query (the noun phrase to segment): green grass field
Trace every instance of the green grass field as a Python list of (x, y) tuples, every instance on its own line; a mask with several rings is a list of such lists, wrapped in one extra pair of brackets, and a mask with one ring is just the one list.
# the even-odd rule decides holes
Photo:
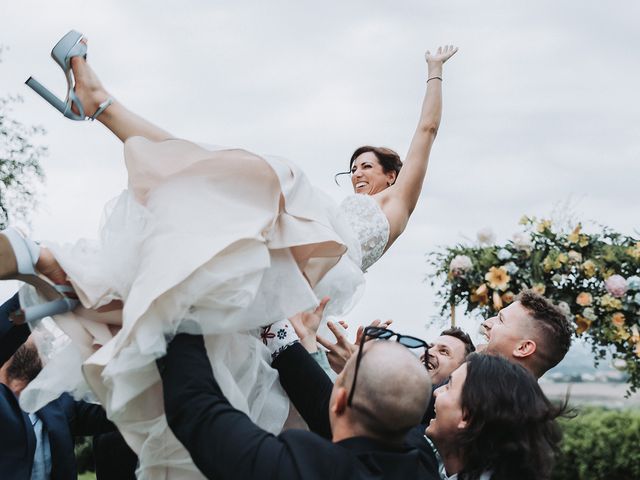
[(95, 473), (93, 472), (87, 472), (83, 473), (78, 476), (78, 480), (95, 480), (96, 478)]

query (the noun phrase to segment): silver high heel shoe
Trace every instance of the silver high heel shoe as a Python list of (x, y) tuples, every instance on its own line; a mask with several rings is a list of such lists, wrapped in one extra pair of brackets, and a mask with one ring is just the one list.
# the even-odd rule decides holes
[(34, 267), (39, 257), (40, 247), (30, 240), (25, 238), (16, 230), (11, 227), (0, 232), (0, 280), (15, 279), (32, 285), (49, 301), (45, 303), (23, 308), (11, 314), (11, 318), (15, 323), (32, 322), (44, 317), (63, 313), (73, 310), (78, 304), (77, 300), (69, 298), (64, 294), (73, 292), (73, 288), (68, 285), (55, 285), (37, 275)]
[[(84, 36), (80, 33), (73, 30), (65, 35), (52, 49), (51, 56), (62, 69), (65, 74), (68, 86), (66, 100), (62, 101), (33, 77), (29, 77), (25, 83), (67, 118), (78, 121), (88, 120), (95, 120), (107, 107), (113, 103), (112, 97), (100, 104), (96, 112), (88, 118), (82, 105), (74, 91), (75, 83), (71, 66), (71, 58), (78, 56), (86, 58), (87, 48), (86, 44), (81, 41)], [(74, 113), (71, 106), (75, 105), (78, 110), (79, 114)]]

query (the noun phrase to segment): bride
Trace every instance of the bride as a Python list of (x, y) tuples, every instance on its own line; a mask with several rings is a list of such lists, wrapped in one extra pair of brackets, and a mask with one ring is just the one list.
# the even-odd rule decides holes
[[(279, 158), (258, 155), (244, 150), (206, 147), (176, 138), (130, 111), (108, 93), (86, 61), (86, 42), (78, 32), (70, 32), (54, 48), (52, 55), (68, 76), (69, 94), (65, 103), (55, 98), (35, 79), (26, 83), (69, 118), (83, 120), (88, 112), (124, 142), (124, 155), (129, 177), (128, 189), (109, 204), (99, 240), (68, 245), (49, 244), (42, 248), (8, 230), (0, 244), (0, 278), (19, 278), (39, 286), (21, 291), (22, 311), (15, 314), (16, 321), (43, 315), (42, 298), (47, 289), (35, 276), (33, 266), (57, 285), (70, 283), (82, 304), (71, 311), (71, 301), (48, 312), (72, 341), (52, 354), (43, 371), (20, 396), (23, 409), (34, 411), (66, 390), (82, 396), (90, 388), (141, 460), (138, 475), (142, 478), (202, 478), (186, 451), (169, 430), (163, 412), (161, 384), (154, 360), (165, 354), (167, 338), (182, 330), (203, 332), (214, 373), (229, 401), (263, 428), (278, 433), (288, 413), (288, 401), (270, 364), (270, 356), (260, 337), (259, 328), (316, 306), (322, 297), (331, 297), (328, 314), (343, 314), (353, 305), (363, 284), (363, 273), (400, 237), (419, 199), (431, 149), (441, 120), (443, 64), (458, 50), (450, 45), (425, 54), (428, 67), (427, 88), (418, 124), (404, 163), (393, 150), (366, 146), (356, 149), (349, 163), (354, 193), (338, 205), (314, 187), (294, 164)], [(18, 267), (2, 265), (9, 257)]]

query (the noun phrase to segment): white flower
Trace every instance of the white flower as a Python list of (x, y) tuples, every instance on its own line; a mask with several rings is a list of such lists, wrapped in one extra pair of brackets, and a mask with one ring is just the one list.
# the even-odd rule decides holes
[(636, 293), (636, 294), (633, 299), (636, 304), (640, 305), (640, 293)]
[(512, 236), (512, 240), (516, 248), (520, 250), (528, 250), (532, 248), (532, 244), (530, 236), (527, 233), (517, 232)]
[(640, 276), (635, 276), (635, 275), (627, 278), (627, 284), (629, 289), (632, 290), (640, 290)]
[(594, 309), (590, 307), (583, 309), (583, 315), (587, 320), (594, 321), (597, 319)]
[(568, 303), (563, 301), (560, 301), (558, 304), (559, 309), (563, 312), (565, 316), (569, 316), (571, 315), (571, 311), (570, 307)]
[(514, 262), (509, 262), (505, 264), (504, 267), (510, 275), (513, 275), (518, 272), (519, 268)]
[(555, 283), (561, 283), (563, 278), (562, 275), (558, 274), (554, 274), (551, 278), (551, 280)]
[(511, 252), (509, 252), (509, 250), (502, 248), (497, 252), (497, 256), (500, 260), (504, 261), (505, 260), (509, 260), (512, 256)]
[(472, 261), (469, 256), (463, 255), (456, 255), (450, 263), (449, 270), (453, 272), (455, 271), (460, 272), (466, 272), (472, 269), (473, 265)]
[(485, 227), (477, 232), (477, 239), (481, 245), (491, 245), (495, 243), (495, 235), (493, 231), (490, 227)]

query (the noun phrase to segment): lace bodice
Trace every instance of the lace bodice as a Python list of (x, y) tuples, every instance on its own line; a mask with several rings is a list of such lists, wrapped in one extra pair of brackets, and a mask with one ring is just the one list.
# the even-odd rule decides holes
[(362, 255), (361, 268), (363, 273), (381, 257), (387, 244), (389, 237), (389, 224), (385, 215), (378, 204), (372, 196), (361, 194), (356, 194), (345, 198), (341, 204), (341, 208), (349, 224), (358, 238)]

